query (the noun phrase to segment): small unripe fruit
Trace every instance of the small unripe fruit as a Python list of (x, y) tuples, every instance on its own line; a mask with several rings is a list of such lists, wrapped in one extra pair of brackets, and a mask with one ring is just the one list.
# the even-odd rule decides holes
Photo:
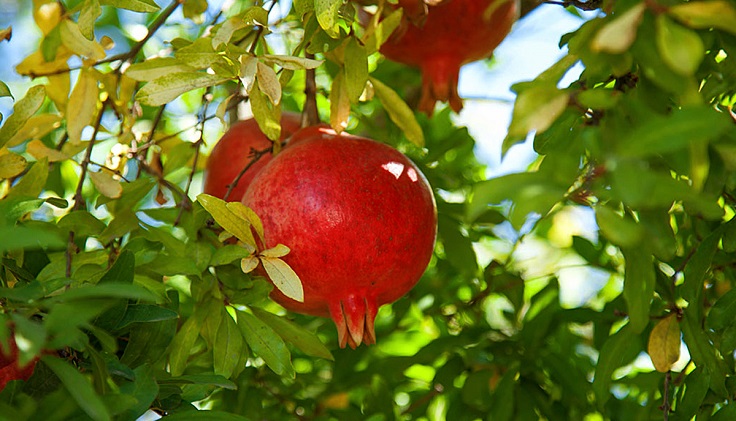
[(425, 270), (431, 258), (437, 230), (436, 206), (431, 188), (417, 167), (405, 156), (388, 145), (357, 136), (339, 135), (326, 128), (309, 128), (294, 135), (292, 144), (271, 161), (255, 178), (243, 197), (243, 203), (255, 211), (262, 220), (267, 249), (280, 243), (289, 247), (291, 252), (283, 258), (301, 278), (304, 291), (304, 302), (293, 301), (274, 288), (271, 297), (289, 310), (312, 315), (331, 317), (337, 326), (340, 345), (355, 347), (362, 343), (375, 344), (374, 319), (380, 305), (393, 302), (409, 291), (417, 282)]

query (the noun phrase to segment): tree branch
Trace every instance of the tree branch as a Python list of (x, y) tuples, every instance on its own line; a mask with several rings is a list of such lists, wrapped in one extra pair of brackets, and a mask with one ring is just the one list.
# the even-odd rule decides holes
[(86, 202), (82, 194), (83, 185), (85, 180), (89, 165), (91, 162), (91, 154), (96, 142), (97, 135), (101, 126), (101, 121), (107, 105), (107, 100), (102, 105), (94, 125), (94, 131), (87, 147), (85, 155), (82, 162), (80, 163), (81, 169), (80, 177), (74, 196), (74, 204), (72, 210), (80, 210), (86, 207)]

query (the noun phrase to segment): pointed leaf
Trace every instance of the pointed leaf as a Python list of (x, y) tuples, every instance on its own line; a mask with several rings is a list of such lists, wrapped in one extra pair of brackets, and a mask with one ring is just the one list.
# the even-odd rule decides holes
[(623, 295), (627, 305), (629, 320), (629, 327), (632, 332), (639, 333), (643, 331), (647, 326), (649, 322), (649, 316), (650, 304), (654, 294), (655, 278), (655, 273), (651, 255), (647, 250), (642, 247), (630, 249), (622, 249), (625, 259), (625, 274)]
[(35, 85), (29, 89), (25, 96), (20, 100), (16, 102), (13, 108), (13, 113), (6, 120), (0, 130), (0, 147), (2, 147), (23, 128), (26, 122), (41, 106), (46, 96), (44, 85)]
[(68, 101), (66, 112), (67, 126), (70, 141), (73, 145), (81, 142), (81, 135), (84, 128), (92, 123), (98, 108), (98, 100), (99, 92), (97, 76), (92, 71), (82, 71)]
[(277, 76), (273, 68), (259, 61), (257, 64), (257, 69), (256, 76), (260, 90), (268, 97), (272, 104), (277, 105), (281, 102), (281, 85)]
[(278, 258), (265, 257), (261, 256), (260, 259), (269, 277), (276, 287), (287, 297), (299, 302), (304, 302), (304, 293), (301, 280), (291, 267), (282, 260)]
[(198, 201), (220, 226), (235, 236), (241, 241), (255, 248), (256, 244), (250, 229), (250, 223), (246, 220), (231, 211), (223, 200), (207, 194), (200, 194), (197, 199)]
[(333, 356), (330, 352), (315, 334), (303, 327), (299, 326), (283, 317), (278, 316), (256, 307), (251, 308), (256, 317), (268, 325), (282, 337), (286, 341), (294, 345), (303, 352), (308, 355), (329, 360), (334, 360)]
[(512, 120), (506, 137), (503, 142), (503, 153), (507, 152), (510, 147), (526, 138), (530, 131), (534, 131), (539, 134), (547, 130), (566, 108), (569, 100), (568, 93), (558, 90), (554, 85), (550, 85), (546, 84), (536, 85), (519, 93), (515, 102), (512, 114)]
[(279, 258), (287, 255), (291, 251), (288, 247), (282, 244), (277, 244), (275, 247), (261, 251), (260, 254), (261, 256), (273, 258)]
[(282, 338), (271, 328), (256, 317), (246, 312), (238, 311), (237, 313), (238, 325), (242, 331), (246, 341), (255, 354), (262, 358), (271, 369), (278, 375), (294, 378), (295, 374), (294, 369), (291, 363), (291, 355)]
[(226, 378), (230, 378), (236, 369), (239, 359), (240, 354), (244, 352), (244, 342), (242, 333), (233, 319), (223, 306), (222, 312), (224, 313), (216, 333), (213, 354), (213, 366), (215, 374), (221, 375)]
[(619, 54), (627, 51), (636, 38), (638, 27), (643, 17), (646, 7), (646, 3), (638, 3), (625, 12), (615, 17), (599, 30), (595, 35), (591, 43), (591, 50), (598, 52), (602, 52), (614, 54)]
[(344, 73), (342, 71), (334, 78), (329, 98), (330, 100), (330, 124), (337, 133), (344, 131), (347, 127), (350, 114), (350, 100), (345, 83)]
[(339, 36), (338, 22), (339, 16), (339, 10), (343, 3), (343, 0), (315, 0), (314, 4), (317, 20), (320, 26), (330, 37), (335, 38)]
[(662, 14), (657, 16), (656, 23), (656, 39), (658, 48), (662, 55), (663, 61), (674, 71), (682, 75), (688, 76), (692, 76), (699, 67), (705, 56), (705, 47), (699, 35), (692, 30), (684, 27), (672, 21), (666, 15)]
[(414, 113), (395, 91), (375, 78), (371, 77), (369, 79), (378, 97), (392, 121), (402, 130), (409, 141), (420, 147), (424, 147), (424, 134), (418, 122)]
[(716, 0), (714, 1), (701, 1), (678, 4), (667, 8), (667, 12), (678, 20), (686, 25), (696, 29), (702, 29), (715, 28), (723, 30), (736, 36), (736, 8), (731, 2), (724, 0)]
[(100, 0), (100, 4), (113, 6), (117, 8), (127, 9), (135, 12), (148, 13), (158, 12), (160, 8), (154, 0)]
[(248, 256), (241, 259), (241, 268), (242, 272), (247, 274), (248, 273), (252, 272), (258, 265), (260, 261), (258, 257), (254, 256), (250, 255), (252, 256)]
[(112, 175), (104, 171), (97, 172), (90, 172), (88, 173), (93, 184), (100, 193), (107, 197), (115, 199), (120, 197), (122, 193), (122, 187), (119, 181), (114, 179)]
[(274, 64), (284, 69), (295, 70), (314, 69), (320, 66), (325, 60), (318, 60), (299, 57), (283, 55), (274, 55), (266, 54), (259, 57), (261, 60), (269, 65)]
[(126, 69), (125, 74), (128, 77), (135, 80), (149, 82), (168, 74), (177, 73), (195, 73), (197, 69), (173, 57), (157, 57), (138, 63), (132, 65)]
[(366, 48), (358, 42), (355, 38), (351, 37), (348, 41), (345, 48), (344, 57), (345, 83), (348, 97), (352, 103), (357, 103), (365, 88), (369, 75), (368, 60)]
[(63, 19), (60, 24), (60, 34), (62, 43), (71, 51), (80, 56), (93, 60), (100, 60), (106, 56), (104, 48), (98, 43), (96, 41), (87, 39), (82, 33), (78, 25), (74, 22), (68, 19)]
[(146, 105), (155, 106), (163, 105), (172, 101), (182, 94), (192, 90), (217, 85), (229, 80), (228, 78), (201, 72), (179, 72), (162, 76), (146, 84), (138, 93), (136, 97), (140, 102)]
[(77, 369), (60, 359), (49, 356), (43, 356), (41, 359), (54, 373), (61, 381), (71, 396), (90, 418), (96, 421), (110, 420), (111, 417), (106, 407), (100, 397), (95, 391), (91, 384)]
[(0, 179), (6, 179), (14, 177), (22, 173), (28, 164), (26, 159), (22, 156), (12, 152), (7, 152), (7, 153), (0, 155)]

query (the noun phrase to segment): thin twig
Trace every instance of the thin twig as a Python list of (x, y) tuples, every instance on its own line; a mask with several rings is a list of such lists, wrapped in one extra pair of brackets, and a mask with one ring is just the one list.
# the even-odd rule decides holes
[(663, 412), (663, 421), (669, 421), (669, 415), (671, 407), (669, 400), (669, 388), (671, 380), (671, 373), (672, 372), (668, 371), (665, 376), (664, 382), (663, 399), (663, 404), (659, 407)]
[[(319, 124), (319, 117), (316, 98), (317, 89), (316, 86), (316, 74), (315, 69), (306, 69), (305, 91), (304, 91), (306, 96), (304, 108), (302, 116), (301, 127), (307, 127)], [(314, 55), (309, 53), (305, 53), (305, 57), (308, 59), (314, 59)]]
[(272, 153), (272, 148), (270, 147), (261, 150), (251, 149), (251, 154), (252, 158), (248, 163), (238, 174), (231, 183), (227, 185), (228, 189), (224, 195), (223, 200), (227, 201), (229, 197), (234, 189), (238, 184), (240, 180), (243, 176), (260, 158), (268, 153)]
[(100, 128), (102, 119), (107, 105), (107, 101), (103, 102), (103, 103), (96, 120), (93, 133), (86, 150), (85, 156), (80, 164), (81, 170), (80, 178), (74, 196), (74, 203), (73, 210), (80, 210), (86, 207), (86, 202), (82, 194), (82, 190), (83, 186), (91, 160), (92, 151), (95, 145), (97, 136)]

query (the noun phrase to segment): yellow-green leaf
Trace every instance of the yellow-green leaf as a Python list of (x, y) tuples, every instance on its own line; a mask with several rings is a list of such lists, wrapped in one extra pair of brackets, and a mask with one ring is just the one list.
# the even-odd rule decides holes
[(80, 31), (88, 40), (93, 41), (94, 39), (94, 33), (95, 23), (97, 19), (102, 13), (99, 1), (97, 0), (85, 0), (80, 12), (78, 23)]
[(673, 364), (677, 362), (680, 356), (681, 332), (676, 316), (672, 314), (660, 320), (655, 326), (650, 333), (647, 351), (656, 370), (660, 372), (668, 372), (671, 368)]
[(668, 9), (669, 14), (687, 26), (697, 29), (703, 29), (714, 28), (726, 31), (732, 34), (736, 35), (736, 9), (731, 2), (724, 0), (716, 0), (714, 1), (694, 1), (673, 6)]
[(5, 82), (1, 81), (0, 82), (0, 98), (5, 97), (10, 97), (11, 99), (15, 99), (14, 98), (9, 88)]
[(125, 71), (125, 75), (135, 80), (149, 82), (160, 77), (173, 73), (188, 72), (192, 73), (196, 71), (193, 67), (173, 57), (161, 57), (159, 58), (153, 58), (140, 63), (133, 64)]
[(402, 130), (409, 141), (420, 147), (424, 147), (424, 135), (421, 127), (418, 122), (414, 113), (411, 109), (395, 91), (375, 78), (371, 77), (369, 79), (374, 89), (375, 93), (393, 122)]
[(260, 129), (267, 137), (273, 141), (279, 140), (281, 133), (281, 110), (280, 105), (274, 105), (260, 89), (260, 82), (258, 79), (253, 82), (253, 86), (249, 95), (249, 100), (254, 117)]
[(337, 133), (344, 131), (347, 127), (350, 114), (350, 100), (345, 82), (344, 73), (340, 71), (334, 79), (332, 85), (329, 98), (330, 100), (330, 124)]
[(251, 209), (240, 202), (230, 202), (225, 205), (232, 213), (246, 221), (251, 225), (261, 239), (263, 239), (264, 235), (263, 226), (261, 221), (257, 214)]
[(38, 197), (44, 189), (49, 173), (48, 166), (48, 162), (45, 158), (35, 162), (30, 168), (22, 177), (19, 182), (14, 185), (7, 197), (20, 197), (24, 196), (29, 197)]
[(27, 165), (27, 160), (23, 156), (10, 152), (0, 155), (0, 179), (6, 179), (14, 177), (22, 173), (25, 169)]
[(28, 153), (37, 159), (41, 159), (45, 158), (50, 162), (56, 162), (63, 161), (70, 158), (68, 155), (60, 151), (47, 147), (42, 141), (38, 139), (33, 139), (26, 147), (26, 152)]
[(197, 198), (198, 202), (200, 203), (222, 228), (232, 234), (242, 242), (249, 245), (255, 250), (256, 244), (250, 229), (250, 223), (246, 220), (233, 213), (227, 206), (227, 203), (223, 200), (207, 194), (200, 194)]
[(12, 26), (10, 26), (4, 29), (0, 29), (0, 41), (8, 41), (11, 39), (12, 35)]
[(274, 258), (278, 258), (286, 256), (290, 251), (289, 247), (282, 244), (278, 244), (274, 247), (269, 249), (264, 250), (260, 252), (260, 256)]
[(343, 3), (343, 0), (315, 0), (315, 11), (317, 19), (320, 26), (330, 37), (335, 38), (339, 36), (338, 22), (339, 16), (339, 10)]
[(282, 68), (292, 70), (314, 69), (320, 66), (325, 61), (299, 57), (282, 55), (271, 55), (267, 54), (259, 57), (264, 63), (277, 65)]
[(156, 4), (154, 0), (100, 0), (100, 4), (113, 6), (117, 8), (120, 8), (143, 13), (150, 13), (159, 11), (160, 7)]
[(281, 97), (281, 86), (278, 77), (273, 68), (259, 61), (257, 64), (257, 69), (256, 76), (260, 90), (268, 97), (272, 104), (277, 105), (280, 103)]
[(30, 117), (19, 131), (8, 141), (7, 146), (12, 148), (30, 139), (37, 139), (45, 136), (61, 126), (62, 117), (57, 114), (41, 114)]
[(229, 80), (227, 78), (202, 72), (179, 72), (171, 74), (167, 74), (156, 79), (148, 83), (140, 89), (136, 97), (138, 101), (146, 105), (157, 106), (165, 104), (172, 101), (182, 94), (195, 89), (203, 88), (219, 84)]
[(363, 38), (363, 42), (366, 47), (366, 51), (368, 55), (375, 53), (391, 35), (396, 29), (402, 21), (403, 9), (399, 8), (379, 21), (377, 25), (373, 26), (369, 26)]
[(347, 42), (344, 53), (344, 60), (345, 84), (348, 97), (352, 103), (357, 103), (365, 88), (369, 75), (368, 60), (366, 48), (359, 43), (355, 38), (351, 37)]
[(223, 44), (227, 44), (230, 40), (234, 32), (241, 29), (246, 27), (246, 24), (242, 18), (236, 17), (231, 17), (223, 22), (219, 27), (217, 31), (213, 37), (211, 41), (212, 47), (216, 49)]
[(656, 16), (656, 40), (657, 46), (662, 56), (663, 61), (674, 71), (685, 76), (689, 76), (693, 75), (700, 65), (705, 55), (705, 48), (702, 40), (699, 35), (692, 30), (684, 27), (670, 20), (665, 14)]
[(105, 57), (105, 52), (103, 47), (98, 43), (96, 41), (87, 39), (82, 33), (78, 25), (70, 20), (64, 18), (60, 25), (60, 32), (62, 43), (71, 51), (80, 56), (93, 60), (99, 60)]
[(615, 17), (598, 31), (591, 42), (591, 49), (594, 51), (616, 54), (622, 53), (628, 50), (636, 38), (638, 27), (643, 17), (646, 7), (646, 3), (639, 3), (619, 16)]
[(259, 263), (259, 261), (258, 257), (254, 256), (247, 256), (249, 257), (242, 258), (241, 261), (241, 268), (243, 272), (247, 274), (251, 272), (256, 268)]
[(538, 134), (544, 132), (564, 111), (568, 103), (568, 94), (552, 85), (543, 84), (532, 87), (523, 91), (517, 96), (512, 113), (512, 119), (507, 135), (503, 143), (503, 150), (504, 154), (512, 146), (525, 138), (529, 132), (534, 131)]
[(98, 191), (104, 196), (115, 199), (120, 197), (122, 193), (122, 187), (119, 181), (114, 179), (112, 175), (104, 171), (97, 172), (90, 172), (88, 173), (92, 182)]
[(297, 274), (293, 270), (292, 268), (281, 259), (261, 256), (260, 259), (269, 277), (275, 286), (287, 297), (299, 302), (304, 302), (304, 293), (301, 281)]
[(258, 58), (249, 54), (245, 54), (240, 57), (241, 68), (240, 71), (240, 79), (246, 91), (246, 93), (250, 94), (252, 88), (255, 80), (258, 67)]
[(48, 96), (56, 105), (58, 109), (65, 110), (67, 106), (71, 87), (71, 78), (69, 72), (63, 72), (63, 73), (47, 76), (48, 83), (46, 85), (46, 91)]
[(83, 129), (92, 122), (97, 111), (97, 105), (99, 94), (98, 81), (94, 70), (87, 70), (80, 73), (78, 80), (70, 96), (67, 106), (66, 114), (67, 122), (67, 130), (70, 142), (74, 144), (80, 142)]
[(35, 85), (29, 89), (25, 96), (14, 105), (13, 112), (7, 119), (2, 127), (0, 127), (0, 147), (2, 147), (13, 137), (17, 134), (26, 123), (29, 118), (40, 108), (46, 96), (44, 85)]

